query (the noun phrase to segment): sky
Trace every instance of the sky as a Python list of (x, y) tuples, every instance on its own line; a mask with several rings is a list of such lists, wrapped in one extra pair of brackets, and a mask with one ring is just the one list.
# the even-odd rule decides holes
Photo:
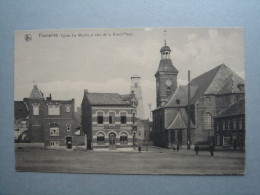
[[(179, 71), (178, 78), (178, 85), (187, 85), (188, 70), (190, 70), (192, 79), (207, 71), (223, 63), (244, 79), (245, 78), (244, 57), (244, 31), (240, 28), (130, 28), (109, 29), (81, 29), (59, 30), (19, 31), (15, 31), (14, 82), (14, 99), (17, 101), (29, 96), (35, 81), (39, 88), (43, 93), (46, 98), (51, 92), (53, 99), (60, 100), (75, 99), (75, 107), (79, 107), (82, 101), (84, 89), (88, 89), (89, 92), (100, 92), (126, 94), (130, 93), (131, 75), (138, 74), (141, 78), (141, 84), (143, 95), (144, 107), (146, 118), (150, 117), (150, 110), (148, 104), (152, 104), (152, 110), (156, 105), (155, 79), (154, 75), (157, 70), (161, 56), (160, 49), (164, 44), (166, 38), (166, 43), (171, 49), (171, 57), (173, 64)], [(30, 34), (31, 40), (26, 41), (24, 36)]]

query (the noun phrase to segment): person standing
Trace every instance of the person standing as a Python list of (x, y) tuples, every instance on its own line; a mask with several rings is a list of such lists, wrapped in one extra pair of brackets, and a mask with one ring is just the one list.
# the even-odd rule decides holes
[(141, 146), (139, 144), (138, 149), (139, 153), (141, 153)]
[(214, 156), (214, 152), (213, 143), (211, 141), (210, 146), (210, 152), (211, 156)]

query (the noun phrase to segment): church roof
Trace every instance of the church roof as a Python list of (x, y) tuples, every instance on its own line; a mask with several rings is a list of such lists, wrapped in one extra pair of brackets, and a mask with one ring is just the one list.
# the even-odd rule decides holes
[(234, 104), (233, 104), (224, 110), (218, 115), (214, 118), (221, 118), (223, 117), (236, 115), (245, 114), (245, 99), (242, 99), (240, 100)]
[[(168, 130), (173, 129), (186, 129), (188, 125), (188, 116), (185, 110), (186, 109), (180, 109), (177, 113), (177, 114), (173, 119), (169, 126), (167, 128)], [(190, 122), (191, 128), (195, 128), (195, 127), (194, 123), (190, 120)]]
[(32, 99), (42, 99), (43, 98), (43, 94), (42, 93), (39, 89), (37, 85), (34, 85), (30, 95), (29, 98)]
[(178, 71), (175, 67), (174, 67), (171, 59), (161, 59), (160, 62), (157, 72), (156, 71), (155, 75), (159, 73), (160, 72), (172, 73), (176, 73), (177, 75)]
[[(239, 85), (244, 85), (244, 80), (235, 73), (224, 64), (222, 64), (199, 76), (191, 80), (190, 85), (190, 92), (191, 90), (190, 96), (191, 100), (190, 103), (193, 104), (197, 102), (203, 95), (220, 95), (234, 93), (243, 93), (245, 92), (239, 89)], [(183, 106), (187, 105), (188, 86), (179, 86), (175, 92), (169, 96), (168, 100), (165, 105), (165, 107), (174, 107), (179, 105), (175, 102), (179, 98), (180, 102), (179, 106)]]
[[(175, 92), (170, 95), (167, 102), (164, 107), (168, 107), (181, 106), (186, 106), (188, 103), (188, 86), (180, 85), (176, 90)], [(191, 86), (190, 89), (190, 96), (192, 97), (198, 88), (197, 86)]]
[(22, 101), (15, 101), (14, 104), (14, 111), (15, 119), (24, 119), (28, 117), (29, 113), (29, 112), (24, 102)]
[(124, 102), (119, 94), (115, 93), (86, 93), (86, 96), (89, 101), (91, 105), (129, 105), (128, 103)]
[(125, 101), (129, 101), (129, 102), (133, 100), (134, 98), (136, 101), (135, 94), (134, 93), (130, 93), (130, 94), (121, 95), (122, 100)]

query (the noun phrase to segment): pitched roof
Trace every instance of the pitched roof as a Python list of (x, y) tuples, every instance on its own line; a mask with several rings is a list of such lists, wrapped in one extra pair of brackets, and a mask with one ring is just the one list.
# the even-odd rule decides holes
[(14, 104), (14, 111), (15, 119), (24, 119), (28, 117), (29, 113), (27, 108), (24, 102), (22, 101), (15, 101)]
[(240, 91), (239, 86), (240, 85), (245, 83), (244, 80), (237, 75), (235, 74), (231, 74), (226, 80), (224, 85), (221, 90), (219, 90), (218, 94), (222, 94), (237, 93), (241, 93), (241, 89)]
[(43, 94), (42, 93), (39, 89), (37, 85), (34, 85), (29, 97), (31, 99), (42, 99), (43, 98)]
[(215, 68), (195, 78), (190, 82), (190, 86), (197, 86), (198, 88), (193, 97), (191, 97), (191, 104), (192, 104), (196, 103), (199, 98), (203, 95), (215, 95), (219, 94), (228, 93), (242, 92), (243, 91), (238, 91), (237, 85), (240, 84), (244, 84), (244, 80), (241, 78), (224, 64), (221, 64)]
[[(186, 111), (184, 110), (186, 109), (180, 109), (177, 113), (177, 114), (174, 118), (170, 124), (167, 128), (168, 130), (173, 129), (183, 129), (187, 128), (188, 124), (188, 116)], [(190, 122), (191, 128), (195, 128), (195, 127), (194, 123), (193, 123), (190, 118)]]
[(220, 114), (215, 117), (216, 118), (221, 118), (223, 117), (236, 115), (245, 114), (245, 99), (242, 99), (240, 100), (234, 104), (233, 104), (226, 109), (221, 112)]
[(177, 74), (178, 72), (178, 70), (174, 67), (171, 59), (161, 59), (160, 62), (157, 72), (156, 71), (155, 75), (159, 73), (160, 72), (175, 73)]
[[(188, 86), (180, 85), (173, 94), (170, 95), (167, 101), (167, 102), (164, 107), (171, 107), (180, 106), (184, 106), (188, 105)], [(192, 97), (198, 88), (197, 86), (191, 86), (190, 89), (190, 96)], [(178, 105), (177, 100), (179, 100), (179, 104)]]
[(134, 93), (130, 93), (130, 94), (121, 95), (122, 100), (125, 101), (129, 101), (129, 102), (133, 100), (134, 98), (136, 101), (135, 94)]
[(86, 96), (89, 101), (91, 105), (129, 105), (128, 103), (124, 102), (119, 94), (115, 93), (86, 93)]

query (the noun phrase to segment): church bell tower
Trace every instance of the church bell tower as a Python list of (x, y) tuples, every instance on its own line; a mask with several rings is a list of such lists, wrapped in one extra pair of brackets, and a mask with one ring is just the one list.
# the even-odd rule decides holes
[(177, 79), (178, 71), (173, 65), (172, 61), (170, 57), (171, 50), (169, 46), (167, 46), (166, 41), (166, 37), (164, 46), (160, 49), (161, 57), (161, 58), (157, 72), (155, 73), (156, 83), (156, 95), (157, 107), (163, 106), (170, 95), (176, 91), (177, 87)]

